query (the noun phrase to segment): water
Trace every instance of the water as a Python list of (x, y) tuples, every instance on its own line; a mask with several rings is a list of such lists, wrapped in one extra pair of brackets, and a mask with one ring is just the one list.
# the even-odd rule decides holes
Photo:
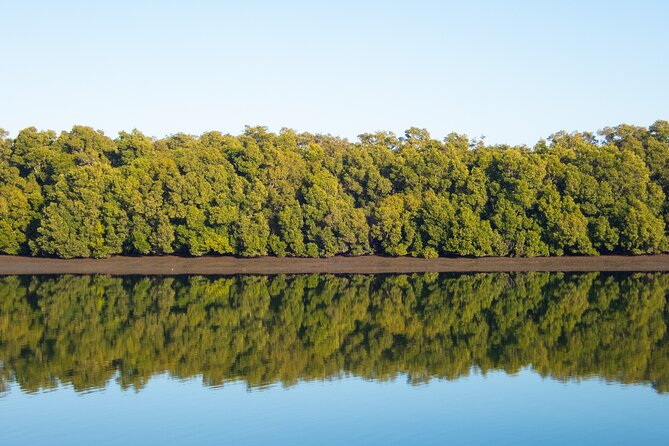
[(339, 276), (334, 275), (147, 278), (92, 276), (0, 277), (0, 443), (4, 445), (59, 444), (532, 444), (667, 444), (669, 440), (669, 333), (669, 274), (580, 274), (528, 273), (514, 274)]

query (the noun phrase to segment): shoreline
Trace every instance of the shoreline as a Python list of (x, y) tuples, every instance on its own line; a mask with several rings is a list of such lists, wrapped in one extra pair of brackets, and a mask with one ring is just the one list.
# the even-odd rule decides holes
[(231, 275), (239, 274), (258, 275), (323, 273), (338, 274), (369, 274), (437, 272), (531, 272), (535, 271), (558, 272), (669, 272), (669, 254), (626, 256), (615, 255), (607, 256), (572, 256), (521, 258), (497, 257), (471, 258), (441, 258), (429, 259), (406, 257), (390, 257), (374, 256), (315, 258), (284, 258), (274, 257), (240, 258), (225, 256), (182, 257), (178, 256), (116, 256), (103, 259), (63, 259), (0, 255), (0, 275), (98, 274), (117, 275)]

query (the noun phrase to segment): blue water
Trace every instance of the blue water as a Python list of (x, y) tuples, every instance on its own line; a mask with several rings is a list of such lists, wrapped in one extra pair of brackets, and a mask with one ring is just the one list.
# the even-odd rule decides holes
[(124, 391), (115, 385), (86, 393), (78, 393), (66, 385), (50, 391), (27, 394), (11, 388), (8, 395), (0, 399), (1, 439), (3, 445), (36, 445), (199, 444), (203, 445), (238, 444), (256, 445), (265, 444), (363, 445), (378, 444), (575, 444), (594, 445), (668, 444), (669, 440), (669, 396), (656, 393), (650, 386), (609, 384), (595, 378), (565, 383), (543, 377), (526, 369), (515, 375), (495, 371), (486, 375), (475, 374), (453, 381), (435, 380), (423, 385), (408, 384), (404, 375), (383, 383), (353, 377), (323, 381), (300, 382), (292, 387), (273, 386), (249, 390), (244, 383), (234, 382), (217, 388), (205, 387), (199, 379), (179, 380), (163, 375), (152, 378), (142, 391)]
[(61, 445), (394, 445), (456, 444), (563, 445), (669, 445), (669, 274), (530, 273), (526, 274), (429, 274), (362, 276), (309, 275), (305, 276), (155, 277), (69, 276), (0, 277), (0, 446)]

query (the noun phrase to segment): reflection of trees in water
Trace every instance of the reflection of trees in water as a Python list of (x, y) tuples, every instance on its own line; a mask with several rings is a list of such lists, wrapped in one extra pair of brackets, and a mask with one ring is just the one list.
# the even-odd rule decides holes
[(314, 275), (261, 277), (120, 278), (103, 276), (15, 277), (0, 278), (0, 357), (3, 388), (13, 378), (26, 392), (70, 382), (78, 390), (105, 385), (117, 372), (120, 386), (141, 388), (153, 374), (166, 371), (177, 377), (202, 375), (206, 384), (214, 385), (238, 378), (253, 386), (279, 381), (289, 386), (300, 379), (329, 378), (345, 373), (384, 380), (405, 372), (414, 383), (435, 377), (453, 379), (468, 374), (473, 366), (485, 371), (496, 369), (514, 372), (529, 364), (541, 374), (563, 379), (596, 376), (625, 383), (649, 383), (660, 392), (669, 391), (669, 353), (667, 333), (669, 274), (600, 274), (523, 273), (517, 274), (350, 276)]

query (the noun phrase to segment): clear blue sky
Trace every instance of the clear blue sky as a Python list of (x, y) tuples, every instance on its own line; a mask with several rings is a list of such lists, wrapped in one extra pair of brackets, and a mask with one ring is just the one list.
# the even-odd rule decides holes
[(270, 2), (248, 1), (6, 1), (1, 2), (0, 126), (14, 134), (26, 126), (62, 130), (77, 124), (90, 125), (114, 137), (117, 131), (137, 128), (154, 137), (177, 132), (200, 133), (207, 130), (240, 133), (247, 124), (334, 134), (351, 138), (365, 131), (390, 130), (399, 133), (411, 126), (424, 127), (439, 139), (452, 131), (475, 136), (485, 135), (491, 143), (531, 144), (557, 130), (593, 130), (623, 122), (646, 126), (658, 119), (669, 119), (669, 1), (404, 1), (280, 1)]

